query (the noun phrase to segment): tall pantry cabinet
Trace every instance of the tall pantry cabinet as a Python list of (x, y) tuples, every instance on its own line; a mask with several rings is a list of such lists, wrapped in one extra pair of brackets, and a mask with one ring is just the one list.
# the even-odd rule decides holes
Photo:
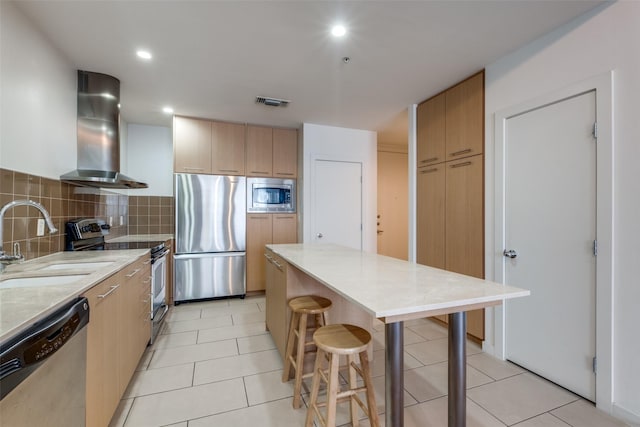
[[(417, 113), (417, 262), (426, 265), (484, 279), (484, 221), (483, 217), (484, 161), (483, 151), (484, 139), (484, 70), (420, 104)], [(479, 340), (484, 340), (484, 309), (467, 312), (467, 332)], [(437, 317), (446, 322), (446, 316)]]

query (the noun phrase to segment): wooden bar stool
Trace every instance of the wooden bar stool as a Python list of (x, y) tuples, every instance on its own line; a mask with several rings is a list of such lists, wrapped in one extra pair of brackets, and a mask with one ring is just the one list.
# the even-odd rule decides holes
[[(379, 423), (367, 352), (367, 348), (371, 340), (371, 336), (369, 332), (357, 326), (346, 324), (334, 324), (319, 328), (313, 335), (314, 341), (317, 347), (316, 361), (314, 366), (312, 392), (308, 407), (305, 426), (311, 427), (316, 414), (321, 424), (326, 427), (334, 427), (336, 422), (336, 407), (338, 402), (349, 401), (352, 425), (358, 427), (358, 413), (356, 404), (360, 406), (368, 417), (372, 427), (377, 427)], [(338, 376), (340, 355), (346, 355), (349, 372), (349, 383), (347, 390), (341, 390)], [(325, 402), (317, 403), (321, 379), (327, 384), (327, 397)], [(367, 406), (364, 404), (357, 394), (362, 392), (366, 393)], [(364, 386), (358, 388), (356, 373), (364, 380)], [(328, 354), (329, 370), (325, 370), (322, 365)], [(327, 407), (325, 418), (318, 408), (323, 406)], [(355, 355), (359, 355), (360, 366), (356, 365)]]
[[(314, 372), (304, 373), (304, 355), (307, 353), (306, 348), (314, 344), (313, 340), (307, 340), (307, 334), (326, 324), (324, 315), (333, 303), (328, 299), (320, 296), (310, 295), (291, 299), (288, 304), (292, 311), (285, 355), (285, 365), (283, 371), (282, 381), (285, 382), (289, 380), (291, 367), (294, 369), (295, 386), (294, 390), (293, 407), (297, 409), (301, 406), (301, 397), (300, 395), (303, 378), (312, 376)], [(308, 328), (308, 315), (315, 315), (315, 320), (314, 326)]]

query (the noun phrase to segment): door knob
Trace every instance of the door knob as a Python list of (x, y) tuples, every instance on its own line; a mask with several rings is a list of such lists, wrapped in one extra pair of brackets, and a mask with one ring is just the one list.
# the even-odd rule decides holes
[(503, 252), (503, 255), (506, 257), (513, 259), (517, 257), (517, 252), (514, 250), (506, 250), (506, 248)]
[(317, 238), (322, 238), (323, 236), (323, 234), (321, 233), (317, 233)]

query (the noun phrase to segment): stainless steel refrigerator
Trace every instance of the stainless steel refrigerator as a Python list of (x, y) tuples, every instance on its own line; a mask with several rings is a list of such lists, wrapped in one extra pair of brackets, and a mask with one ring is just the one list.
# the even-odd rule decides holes
[(246, 182), (244, 177), (189, 174), (175, 174), (175, 224), (174, 302), (232, 296), (244, 296), (246, 292), (245, 268), (246, 192)]

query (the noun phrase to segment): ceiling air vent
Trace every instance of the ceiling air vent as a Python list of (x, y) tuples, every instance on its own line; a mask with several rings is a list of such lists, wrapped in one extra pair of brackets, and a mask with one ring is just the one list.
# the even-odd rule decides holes
[(263, 105), (278, 107), (278, 106), (285, 107), (291, 102), (288, 100), (274, 98), (261, 96), (257, 96), (256, 99), (256, 103), (265, 104)]

